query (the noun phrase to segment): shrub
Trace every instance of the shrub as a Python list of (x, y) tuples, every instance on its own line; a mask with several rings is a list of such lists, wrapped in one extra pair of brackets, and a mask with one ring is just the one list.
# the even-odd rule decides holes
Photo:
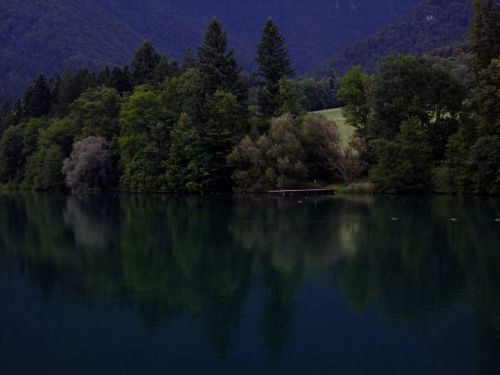
[(113, 155), (111, 149), (111, 144), (101, 137), (90, 136), (74, 144), (70, 158), (65, 159), (63, 164), (62, 173), (65, 177), (66, 186), (76, 193), (90, 188), (98, 188), (102, 189), (107, 187), (114, 181), (113, 170)]
[(431, 169), (432, 151), (431, 146), (427, 143), (425, 134), (421, 126), (417, 120), (404, 121), (401, 127), (401, 133), (392, 141), (381, 139), (374, 141), (373, 145), (378, 161), (371, 171), (370, 176), (371, 180), (379, 191), (392, 193), (411, 192), (421, 192), (427, 189), (431, 179)]

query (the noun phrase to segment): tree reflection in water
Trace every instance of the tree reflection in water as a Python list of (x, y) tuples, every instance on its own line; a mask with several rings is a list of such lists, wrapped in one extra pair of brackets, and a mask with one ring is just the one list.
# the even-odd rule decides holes
[[(298, 294), (308, 279), (320, 279), (327, 288), (340, 291), (353, 312), (362, 312), (375, 305), (387, 320), (399, 325), (427, 319), (461, 301), (467, 301), (473, 306), (477, 369), (480, 374), (493, 373), (500, 365), (500, 296), (497, 289), (500, 284), (500, 228), (492, 219), (499, 216), (500, 202), (492, 199), (353, 197), (305, 199), (301, 205), (294, 199), (279, 199), (257, 196), (244, 197), (234, 196), (189, 197), (101, 196), (69, 197), (31, 194), (2, 194), (0, 199), (0, 262), (3, 270), (21, 274), (46, 297), (57, 296), (76, 303), (105, 304), (137, 309), (146, 327), (153, 332), (163, 323), (177, 316), (186, 316), (202, 325), (217, 357), (224, 359), (230, 349), (231, 340), (244, 316), (245, 304), (252, 290), (261, 290), (263, 304), (260, 316), (260, 326), (270, 354), (277, 358), (287, 345), (300, 299)], [(459, 222), (450, 222), (451, 217), (461, 218)]]

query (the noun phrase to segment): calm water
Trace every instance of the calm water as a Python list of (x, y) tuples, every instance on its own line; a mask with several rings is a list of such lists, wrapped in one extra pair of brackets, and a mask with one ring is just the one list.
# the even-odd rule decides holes
[(152, 197), (130, 196), (69, 198), (61, 196), (2, 194), (0, 198), (0, 374), (323, 374), (500, 374), (500, 224), (493, 220), (500, 215), (500, 200), (442, 198), (359, 198), (283, 199), (260, 197)]

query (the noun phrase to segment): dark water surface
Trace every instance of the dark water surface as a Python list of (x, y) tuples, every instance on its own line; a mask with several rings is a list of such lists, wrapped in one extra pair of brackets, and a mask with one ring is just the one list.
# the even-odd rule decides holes
[(0, 374), (411, 374), (500, 374), (500, 224), (494, 221), (500, 214), (500, 201), (495, 199), (337, 197), (312, 199), (253, 197), (197, 197), (91, 196), (83, 198), (41, 195), (1, 194), (0, 199)]

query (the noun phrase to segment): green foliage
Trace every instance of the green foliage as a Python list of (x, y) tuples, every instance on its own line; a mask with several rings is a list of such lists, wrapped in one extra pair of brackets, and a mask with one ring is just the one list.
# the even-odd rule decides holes
[(347, 124), (345, 117), (344, 118), (343, 108), (334, 108), (330, 109), (316, 112), (315, 113), (320, 115), (333, 122), (336, 124), (339, 131), (342, 143), (344, 147), (348, 146), (351, 142), (354, 136), (355, 128)]
[(49, 114), (51, 99), (50, 94), (50, 90), (46, 80), (44, 76), (40, 74), (35, 80), (31, 86), (27, 89), (23, 99), (23, 115), (30, 117), (41, 117)]
[(470, 141), (476, 138), (476, 130), (470, 118), (462, 118), (457, 132), (450, 137), (446, 149), (445, 161), (439, 166), (434, 169), (433, 184), (433, 189), (438, 192), (443, 193), (458, 193), (462, 194), (472, 190), (471, 173), (471, 167), (469, 161), (472, 144)]
[(132, 82), (133, 78), (132, 74), (129, 70), (128, 66), (124, 66), (123, 68), (116, 67), (112, 69), (111, 75), (109, 79), (109, 87), (113, 88), (121, 95), (124, 93), (132, 92), (133, 86)]
[(472, 148), (471, 156), (471, 160), (470, 160), (473, 173), (474, 191), (478, 193), (495, 194), (500, 194), (500, 136), (491, 136), (479, 138)]
[(81, 139), (91, 136), (101, 136), (109, 140), (115, 139), (118, 135), (120, 130), (118, 120), (121, 100), (117, 92), (111, 88), (102, 87), (84, 92), (74, 103), (71, 108), (70, 116), (79, 130), (78, 138)]
[(311, 180), (331, 181), (334, 174), (334, 165), (339, 153), (339, 139), (338, 132), (334, 125), (321, 116), (311, 115), (307, 116), (303, 119), (294, 119), (291, 115), (287, 114), (273, 120), (268, 134), (262, 135), (255, 142), (248, 136), (244, 138), (228, 157), (228, 162), (235, 170), (232, 177), (238, 191), (244, 191), (263, 192), (271, 189), (294, 188), (307, 186)]
[(5, 130), (11, 126), (15, 126), (18, 122), (20, 118), (20, 112), (18, 117), (16, 111), (10, 108), (10, 106), (6, 103), (2, 103), (0, 106), (0, 136)]
[(327, 183), (332, 181), (334, 177), (334, 173), (338, 160), (341, 156), (340, 137), (338, 129), (334, 124), (322, 116), (314, 115), (309, 115), (304, 118), (302, 125), (302, 130), (301, 141), (305, 151), (305, 161), (310, 179), (315, 181), (319, 181)]
[(488, 67), (492, 59), (500, 57), (500, 5), (493, 0), (474, 0), (474, 18), (471, 30), (471, 35), (473, 44), (474, 64), (475, 71), (479, 71)]
[(333, 108), (338, 106), (336, 95), (337, 91), (335, 80), (332, 78), (318, 81), (311, 79), (306, 79), (299, 81), (300, 88), (304, 95), (304, 98), (302, 104), (306, 111), (311, 112)]
[(500, 57), (492, 60), (488, 67), (479, 72), (476, 86), (472, 91), (471, 100), (471, 104), (475, 112), (477, 113), (481, 120), (481, 127), (480, 132), (485, 135), (495, 135), (500, 136)]
[(207, 178), (206, 185), (209, 190), (227, 190), (231, 188), (231, 170), (228, 166), (226, 160), (233, 148), (246, 132), (246, 127), (245, 118), (241, 116), (242, 109), (237, 97), (229, 92), (217, 91), (213, 96), (207, 100), (204, 108), (204, 112), (207, 119), (200, 130), (203, 149), (207, 156)]
[(71, 104), (74, 100), (78, 98), (81, 93), (78, 86), (77, 87), (76, 78), (71, 71), (66, 71), (57, 81), (54, 88), (53, 93), (53, 107), (52, 112), (56, 115), (61, 116), (66, 116), (69, 112), (69, 108)]
[[(417, 118), (429, 134), (437, 127), (447, 127), (451, 126), (449, 119), (454, 119), (461, 108), (464, 95), (464, 90), (460, 83), (456, 81), (445, 71), (441, 68), (433, 65), (429, 60), (422, 58), (405, 56), (387, 58), (381, 63), (378, 71), (374, 78), (372, 92), (370, 96), (371, 105), (373, 109), (373, 117), (368, 125), (367, 132), (368, 138), (383, 138), (392, 139), (398, 134), (401, 123), (411, 118)], [(443, 144), (435, 146), (444, 148)]]
[(19, 182), (23, 175), (25, 159), (23, 155), (23, 131), (22, 126), (19, 125), (8, 128), (1, 136), (0, 141), (0, 183)]
[(134, 60), (132, 64), (133, 69), (132, 73), (135, 84), (139, 84), (152, 83), (155, 76), (155, 70), (162, 60), (160, 55), (156, 52), (154, 46), (150, 41), (146, 41), (137, 51)]
[(294, 74), (289, 57), (289, 52), (285, 45), (285, 38), (279, 31), (277, 26), (270, 17), (266, 22), (263, 29), (261, 40), (257, 47), (257, 62), (259, 65), (258, 73), (262, 81), (258, 96), (258, 101), (260, 114), (265, 117), (278, 116), (282, 108), (282, 100), (280, 100), (281, 92), (281, 81), (287, 78), (291, 78)]
[(278, 101), (280, 105), (279, 110), (275, 114), (275, 116), (279, 116), (286, 113), (290, 114), (295, 117), (299, 117), (305, 115), (305, 110), (302, 105), (305, 97), (298, 83), (294, 81), (287, 79), (282, 79), (279, 83), (279, 94)]
[(58, 77), (52, 91), (52, 95), (51, 114), (60, 117), (64, 117), (69, 113), (71, 104), (84, 92), (87, 90), (95, 88), (97, 84), (108, 85), (110, 84), (109, 77), (109, 70), (107, 66), (103, 71), (107, 71), (108, 75), (107, 79), (97, 78), (87, 69), (80, 69), (77, 74), (73, 74), (71, 71), (67, 71), (62, 78)]
[[(69, 72), (48, 82), (40, 74), (12, 110), (8, 105), (0, 107), (0, 182), (16, 185), (23, 179), (23, 187), (46, 190), (63, 188), (65, 184), (61, 170), (66, 159), (65, 173), (70, 187), (113, 187), (111, 181), (121, 173), (120, 183), (122, 190), (136, 192), (195, 191), (230, 191), (234, 185), (240, 190), (258, 191), (280, 187), (311, 186), (312, 182), (329, 183), (342, 179), (348, 181), (370, 175), (379, 190), (394, 192), (422, 191), (431, 188), (445, 192), (472, 192), (493, 194), (498, 192), (498, 163), (500, 62), (497, 58), (475, 73), (470, 88), (433, 60), (421, 57), (399, 56), (385, 58), (374, 75), (368, 76), (357, 66), (340, 79), (339, 99), (345, 106), (343, 110), (347, 126), (342, 126), (342, 148), (338, 128), (322, 117), (307, 116), (304, 108), (321, 108), (335, 103), (337, 87), (335, 77), (319, 82), (311, 80), (293, 81), (288, 78), (293, 72), (283, 37), (271, 19), (266, 22), (258, 51), (259, 70), (243, 80), (241, 71), (220, 22), (215, 18), (209, 23), (196, 60), (188, 53), (183, 66), (175, 61), (170, 63), (156, 52), (151, 42), (145, 42), (136, 54), (132, 69), (106, 66), (96, 73), (84, 68), (74, 74)], [(491, 20), (495, 7), (488, 2), (484, 7), (478, 53), (496, 53), (491, 32), (494, 28)], [(102, 170), (110, 178), (103, 183)], [(85, 165), (96, 167), (86, 172)], [(272, 121), (269, 116), (282, 116)]]
[(42, 131), (48, 127), (48, 121), (36, 118), (32, 118), (21, 124), (23, 129), (23, 157), (27, 160), (36, 152), (38, 144), (39, 139)]
[(175, 120), (175, 115), (164, 106), (160, 94), (145, 87), (139, 87), (122, 106), (120, 117), (121, 134), (119, 138), (119, 143), (121, 154), (124, 174), (121, 180), (121, 185), (124, 190), (135, 192), (156, 192), (165, 190), (165, 161), (167, 157), (171, 131)]
[(9, 127), (0, 137), (0, 183), (7, 183), (16, 185), (16, 187), (20, 184), (24, 177), (26, 163), (37, 149), (38, 141), (40, 136), (40, 132), (46, 127), (46, 121), (38, 118), (33, 118), (14, 126)]
[[(410, 123), (421, 128), (417, 133), (421, 130), (425, 136), (423, 148), (431, 147), (432, 155), (428, 160), (430, 169), (433, 161), (445, 159), (446, 146), (450, 137), (457, 129), (459, 116), (465, 96), (465, 89), (462, 83), (453, 78), (449, 73), (426, 58), (406, 56), (384, 58), (374, 76), (369, 76), (363, 73), (360, 67), (354, 68), (341, 79), (338, 94), (339, 101), (344, 104), (343, 112), (347, 123), (357, 129), (351, 145), (354, 149), (347, 148), (346, 158), (342, 160), (339, 166), (341, 171), (345, 171), (348, 165), (355, 166), (359, 172), (367, 171), (372, 167), (371, 176), (377, 181), (376, 186), (384, 191), (402, 192), (407, 191), (421, 191), (430, 185), (422, 185), (405, 175), (411, 168), (406, 164), (397, 165), (397, 157), (405, 158), (402, 143), (405, 139), (400, 137), (402, 124)], [(446, 170), (435, 170), (440, 176), (435, 182), (445, 175)], [(353, 163), (353, 154), (357, 155), (358, 161)], [(416, 176), (416, 180), (421, 181), (421, 176)]]
[(378, 161), (371, 171), (370, 178), (375, 185), (378, 191), (394, 193), (415, 192), (422, 192), (427, 190), (429, 186), (431, 177), (432, 150), (427, 141), (426, 136), (418, 120), (415, 119), (403, 122), (401, 126), (401, 133), (393, 140), (379, 139), (374, 142), (374, 148)]
[(337, 98), (339, 102), (343, 105), (343, 113), (347, 123), (351, 126), (361, 131), (365, 129), (367, 124), (370, 111), (370, 107), (368, 103), (368, 99), (370, 86), (370, 77), (362, 72), (362, 68), (358, 66), (353, 68), (341, 78)]
[(22, 185), (24, 188), (38, 190), (46, 190), (65, 189), (64, 179), (61, 171), (64, 159), (69, 156), (73, 145), (73, 141), (78, 131), (73, 122), (68, 118), (53, 121), (46, 129), (41, 130), (37, 148), (27, 161), (25, 176)]
[(467, 107), (467, 115), (462, 116), (457, 134), (451, 137), (447, 146), (446, 159), (437, 171), (439, 173), (435, 183), (438, 190), (455, 193), (472, 192), (486, 194), (499, 194), (498, 172), (500, 168), (500, 150), (499, 146), (500, 130), (500, 114), (499, 110), (500, 96), (500, 60), (494, 58), (488, 68), (479, 72), (475, 87), (472, 91), (471, 99)]
[(304, 162), (305, 152), (300, 140), (300, 129), (294, 122), (293, 118), (289, 115), (285, 115), (272, 121), (271, 127), (268, 135), (263, 135), (255, 143), (247, 136), (235, 149), (228, 158), (229, 163), (235, 168), (233, 178), (237, 190), (248, 191), (264, 191), (274, 188), (286, 188), (299, 187), (307, 178), (307, 169)]
[(169, 190), (197, 192), (204, 190), (206, 181), (208, 174), (205, 167), (206, 161), (206, 155), (203, 150), (198, 132), (193, 123), (187, 114), (182, 113), (178, 122), (174, 127), (171, 134), (171, 142), (168, 155), (166, 162), (166, 181)]
[(201, 74), (197, 68), (189, 68), (181, 74), (177, 76), (169, 77), (161, 86), (161, 92), (163, 100), (168, 109), (175, 112), (179, 112), (188, 114), (192, 117), (195, 117), (199, 112), (199, 106), (203, 83)]
[(240, 99), (245, 96), (245, 89), (240, 74), (242, 67), (238, 65), (235, 59), (233, 49), (227, 50), (227, 34), (223, 31), (221, 23), (214, 17), (208, 25), (206, 31), (203, 43), (198, 50), (198, 55), (197, 66), (202, 76), (203, 82), (203, 96), (206, 98), (212, 96), (218, 91), (225, 91), (233, 94)]

